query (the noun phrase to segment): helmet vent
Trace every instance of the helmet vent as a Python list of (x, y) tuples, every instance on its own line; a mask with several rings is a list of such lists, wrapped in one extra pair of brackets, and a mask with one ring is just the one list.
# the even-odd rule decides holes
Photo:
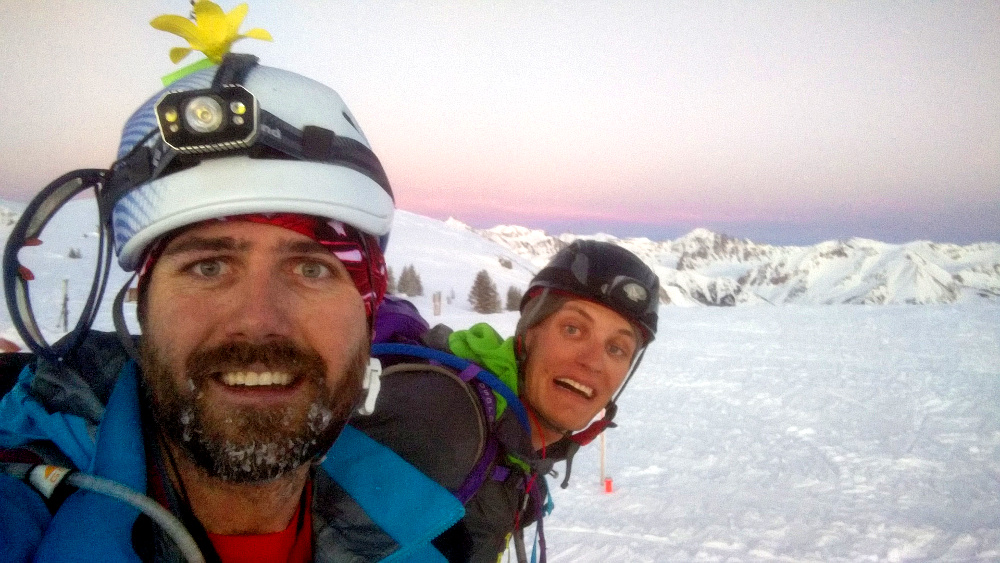
[(588, 276), (589, 266), (589, 259), (584, 253), (577, 253), (570, 267), (572, 273), (579, 283), (586, 285)]
[(345, 119), (358, 133), (363, 135), (363, 133), (361, 133), (360, 129), (355, 123), (351, 116), (346, 112), (342, 112), (342, 115)]

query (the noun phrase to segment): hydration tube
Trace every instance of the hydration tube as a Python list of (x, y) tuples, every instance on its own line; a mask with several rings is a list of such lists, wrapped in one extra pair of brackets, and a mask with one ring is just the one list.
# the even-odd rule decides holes
[(142, 512), (159, 525), (171, 537), (188, 563), (204, 563), (205, 559), (192, 536), (178, 519), (154, 500), (126, 486), (111, 480), (58, 466), (23, 463), (0, 463), (0, 470), (30, 485), (46, 499), (52, 498), (58, 489), (70, 486), (104, 495), (128, 504)]

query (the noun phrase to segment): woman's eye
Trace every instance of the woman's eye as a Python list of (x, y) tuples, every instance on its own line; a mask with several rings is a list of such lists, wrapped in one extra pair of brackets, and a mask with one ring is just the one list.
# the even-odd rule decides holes
[(327, 277), (332, 274), (330, 268), (325, 265), (318, 262), (304, 262), (298, 266), (299, 273), (303, 276), (309, 278), (318, 278)]

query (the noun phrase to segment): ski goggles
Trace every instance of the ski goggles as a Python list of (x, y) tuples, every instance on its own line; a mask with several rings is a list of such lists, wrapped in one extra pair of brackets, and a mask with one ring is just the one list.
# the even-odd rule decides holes
[[(22, 249), (40, 247), (47, 237), (44, 233), (58, 211), (73, 199), (90, 193), (98, 198), (107, 181), (109, 170), (83, 169), (65, 174), (43, 188), (24, 210), (8, 237), (3, 256), (3, 281), (5, 297), (12, 323), (28, 348), (40, 356), (53, 360), (64, 357), (76, 347), (94, 322), (106, 289), (113, 260), (113, 246), (108, 228), (98, 228), (96, 251), (86, 253), (95, 257), (89, 290), (81, 300), (74, 299), (76, 322), (69, 322), (66, 302), (68, 297), (64, 286), (61, 304), (51, 288), (46, 294), (42, 289), (40, 300), (48, 307), (62, 305), (65, 317), (61, 330), (51, 327), (46, 331), (37, 318), (32, 303), (32, 282), (36, 281), (35, 273), (21, 262)], [(368, 318), (372, 319), (386, 292), (387, 270), (384, 257), (375, 237), (363, 233), (339, 221), (288, 213), (239, 216), (231, 218), (278, 225), (313, 238), (330, 250), (345, 266), (364, 301)], [(46, 332), (66, 333), (54, 343), (45, 337)], [(50, 250), (43, 254), (56, 254)]]
[[(108, 170), (84, 169), (65, 174), (48, 185), (29, 203), (8, 237), (3, 258), (3, 278), (5, 297), (13, 325), (28, 347), (37, 354), (50, 359), (63, 357), (75, 347), (94, 321), (107, 281), (113, 257), (112, 248), (105, 229), (99, 228), (93, 279), (76, 322), (70, 327), (67, 314), (63, 327), (68, 334), (55, 343), (48, 343), (32, 308), (29, 283), (35, 279), (34, 273), (20, 262), (21, 249), (43, 245), (43, 232), (50, 223), (55, 213), (71, 200), (90, 191), (96, 196), (105, 184), (108, 174)], [(63, 296), (65, 310), (66, 291)]]

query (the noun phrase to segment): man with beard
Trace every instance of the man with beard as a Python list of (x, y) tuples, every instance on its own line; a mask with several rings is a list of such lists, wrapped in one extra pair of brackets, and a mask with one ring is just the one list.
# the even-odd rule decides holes
[[(219, 67), (190, 73), (140, 107), (125, 126), (118, 159), (108, 171), (78, 171), (58, 179), (18, 223), (41, 224), (65, 201), (49, 200), (76, 186), (98, 185), (101, 218), (124, 270), (138, 272), (138, 317), (142, 331), (137, 351), (122, 322), (116, 335), (75, 331), (64, 339), (73, 345), (44, 347), (25, 326), (27, 276), (22, 266), (4, 269), (25, 290), (9, 297), (20, 304), (11, 311), (21, 334), (38, 354), (0, 404), (0, 461), (7, 475), (0, 475), (0, 561), (106, 561), (299, 561), (441, 560), (430, 541), (462, 517), (462, 506), (452, 495), (384, 447), (345, 425), (350, 413), (363, 404), (370, 410), (379, 366), (368, 358), (374, 315), (386, 291), (386, 268), (382, 253), (393, 214), (392, 190), (378, 161), (340, 96), (325, 86), (290, 72), (258, 65), (253, 57), (229, 54)], [(12, 235), (14, 255), (31, 241)], [(52, 465), (80, 470), (68, 478)]]

